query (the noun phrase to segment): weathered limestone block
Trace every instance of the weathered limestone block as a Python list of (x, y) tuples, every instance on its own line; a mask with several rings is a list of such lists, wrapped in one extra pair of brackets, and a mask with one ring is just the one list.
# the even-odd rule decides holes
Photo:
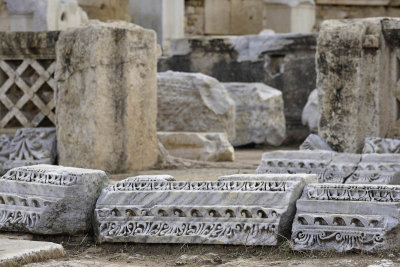
[(167, 181), (162, 176), (158, 181), (156, 176), (144, 180), (140, 177), (127, 179), (104, 189), (96, 204), (95, 217), (97, 221), (96, 229), (99, 242), (135, 242), (158, 243), (186, 243), (256, 245), (276, 245), (279, 235), (290, 233), (290, 223), (295, 211), (294, 203), (301, 194), (304, 186), (316, 176), (308, 175), (240, 175), (223, 177), (218, 181), (187, 182)]
[(234, 161), (234, 149), (229, 142), (226, 133), (206, 133), (184, 132), (157, 132), (158, 139), (167, 150), (170, 155), (177, 157), (203, 161)]
[(215, 79), (200, 73), (186, 73), (169, 71), (162, 73), (158, 73), (158, 112), (157, 123), (158, 131), (175, 131), (198, 132), (226, 132), (230, 141), (234, 140), (235, 136), (235, 104), (227, 92), (224, 86)]
[(14, 168), (0, 178), (0, 210), (1, 214), (0, 225), (0, 231), (14, 231), (27, 232), (39, 234), (74, 234), (83, 233), (89, 231), (92, 226), (92, 215), (96, 201), (101, 192), (102, 188), (106, 186), (108, 182), (108, 177), (103, 171), (95, 170), (73, 168), (50, 165), (34, 165), (36, 166)]
[(286, 132), (285, 119), (283, 111), (283, 101), (281, 92), (262, 83), (223, 83), (230, 96), (234, 101), (236, 106), (236, 118), (235, 122), (236, 128), (236, 138), (231, 142), (235, 146), (245, 145), (253, 143), (258, 144), (268, 144), (278, 146), (282, 144), (286, 136)]
[[(281, 91), (284, 102), (284, 111), (286, 122), (287, 142), (301, 142), (308, 136), (309, 130), (302, 125), (301, 118), (302, 111), (312, 90), (316, 87), (315, 83), (316, 77), (315, 66), (316, 34), (275, 34), (273, 35), (218, 36), (189, 37), (172, 40), (170, 57), (163, 57), (159, 59), (158, 71), (165, 71), (169, 70), (195, 73), (199, 72), (213, 77), (222, 82), (236, 82), (263, 83)], [(210, 0), (216, 3), (221, 1)]]
[(154, 31), (144, 29), (130, 23), (120, 22), (106, 23), (94, 22), (89, 24), (62, 32), (57, 43), (57, 57), (56, 76), (58, 87), (56, 98), (57, 104), (57, 140), (59, 161), (61, 165), (99, 169), (111, 172), (126, 172), (151, 167), (156, 163), (158, 155), (158, 145), (156, 133), (157, 101), (156, 73), (157, 63), (157, 51), (156, 37)]
[(333, 151), (331, 147), (319, 136), (314, 134), (310, 134), (306, 139), (300, 146), (300, 150), (322, 150)]
[(367, 137), (364, 144), (363, 153), (380, 153), (378, 154), (385, 153), (400, 153), (400, 139), (381, 138), (377, 137)]
[(364, 143), (365, 137), (369, 136), (384, 137), (393, 137), (400, 136), (398, 109), (399, 94), (396, 94), (399, 78), (397, 70), (398, 62), (398, 34), (400, 30), (400, 20), (395, 18), (368, 18), (370, 19), (327, 21), (323, 23), (318, 39), (317, 60), (317, 87), (319, 91), (319, 134), (335, 151), (344, 152), (361, 153)]
[(259, 173), (309, 173), (317, 175), (319, 182), (336, 183), (346, 183), (363, 184), (367, 183), (382, 184), (399, 184), (400, 166), (400, 155), (394, 154), (364, 154), (338, 153), (330, 151), (319, 150), (313, 151), (304, 150), (300, 151), (282, 151), (268, 152), (263, 154), (261, 163), (256, 172)]
[(303, 125), (307, 125), (311, 132), (317, 132), (318, 130), (318, 90), (314, 89), (310, 94), (302, 112), (302, 121)]
[(20, 128), (12, 138), (4, 134), (0, 136), (0, 173), (4, 174), (7, 171), (13, 168), (31, 165), (44, 164), (54, 164), (57, 155), (56, 148), (56, 128)]
[(291, 242), (294, 250), (334, 250), (341, 252), (353, 250), (376, 251), (387, 249), (395, 249), (399, 247), (399, 216), (400, 186), (382, 185), (373, 185), (311, 184), (306, 186), (301, 198), (297, 202), (297, 210), (293, 225)]
[(78, 5), (77, 0), (7, 0), (7, 7), (10, 21), (8, 25), (9, 28), (5, 28), (1, 27), (3, 31), (45, 31), (64, 30), (70, 27), (76, 27), (83, 23), (89, 22), (86, 14)]

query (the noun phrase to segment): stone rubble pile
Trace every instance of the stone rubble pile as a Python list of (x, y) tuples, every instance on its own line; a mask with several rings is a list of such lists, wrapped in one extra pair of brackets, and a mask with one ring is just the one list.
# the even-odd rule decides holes
[(103, 189), (102, 193), (96, 204), (95, 215), (97, 223), (95, 227), (99, 242), (177, 243), (229, 244), (242, 245), (276, 245), (280, 236), (287, 236), (290, 232), (291, 223), (295, 210), (295, 202), (299, 197), (305, 185), (316, 180), (314, 175), (253, 175), (235, 175), (222, 177), (217, 181), (206, 181), (196, 182), (176, 181), (170, 176), (140, 176), (126, 179), (116, 184)]

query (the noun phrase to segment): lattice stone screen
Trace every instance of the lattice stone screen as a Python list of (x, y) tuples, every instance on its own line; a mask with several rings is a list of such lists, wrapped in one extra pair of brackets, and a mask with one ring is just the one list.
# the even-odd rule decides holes
[(58, 32), (38, 32), (16, 33), (6, 33), (2, 32), (0, 35), (0, 131), (24, 127), (46, 127), (55, 126), (55, 102), (54, 95), (56, 84), (54, 79), (55, 63), (55, 46), (58, 36)]

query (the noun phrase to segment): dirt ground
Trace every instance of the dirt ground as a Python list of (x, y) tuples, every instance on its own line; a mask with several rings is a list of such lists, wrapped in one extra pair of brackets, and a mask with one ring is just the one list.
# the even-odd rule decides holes
[[(212, 245), (166, 244), (106, 244), (98, 245), (92, 239), (92, 235), (82, 237), (55, 237), (51, 240), (47, 237), (36, 236), (32, 239), (50, 241), (61, 243), (66, 250), (67, 256), (60, 259), (28, 265), (29, 266), (71, 266), (75, 267), (82, 266), (216, 266), (276, 266), (280, 267), (291, 266), (296, 266), (300, 267), (313, 266), (339, 267), (343, 266), (366, 267), (385, 267), (400, 266), (400, 251), (392, 251), (376, 254), (368, 254), (359, 252), (342, 254), (330, 252), (293, 252), (290, 248), (288, 241), (283, 241), (278, 247), (264, 247)], [(224, 162), (212, 164), (208, 167), (202, 167), (145, 171), (134, 173), (114, 175), (109, 175), (113, 183), (126, 178), (141, 174), (168, 174), (174, 176), (176, 180), (215, 180), (222, 175), (241, 173), (254, 173), (261, 160), (262, 153), (275, 149), (267, 146), (267, 148), (240, 149), (236, 150), (236, 161), (229, 163)], [(298, 149), (295, 147), (281, 147), (278, 149)]]

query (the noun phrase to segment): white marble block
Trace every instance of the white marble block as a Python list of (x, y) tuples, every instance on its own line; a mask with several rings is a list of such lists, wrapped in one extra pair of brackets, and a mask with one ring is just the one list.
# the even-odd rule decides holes
[(234, 149), (228, 140), (226, 133), (208, 133), (186, 132), (156, 132), (159, 140), (170, 155), (177, 157), (202, 161), (234, 161)]
[(97, 170), (81, 169), (50, 165), (34, 165), (36, 166), (14, 168), (0, 178), (0, 231), (11, 231), (26, 232), (38, 234), (78, 234), (88, 232), (92, 227), (92, 216), (96, 201), (100, 193), (102, 188), (106, 186), (108, 182), (108, 177), (103, 171)]
[(95, 228), (99, 242), (173, 243), (229, 244), (240, 245), (277, 245), (278, 237), (290, 233), (290, 225), (295, 212), (295, 202), (301, 194), (304, 186), (308, 183), (316, 180), (315, 175), (255, 175), (249, 174), (222, 177), (217, 181), (188, 182), (184, 181), (171, 181), (169, 176), (139, 177), (129, 178), (104, 189), (96, 204), (95, 215), (97, 223)]
[(333, 151), (332, 149), (322, 138), (315, 134), (310, 134), (302, 144), (301, 144), (299, 149), (302, 150), (320, 150)]
[(367, 185), (363, 184), (355, 185), (329, 184), (311, 184), (306, 186), (301, 198), (297, 202), (297, 211), (293, 223), (291, 243), (294, 250), (321, 250), (325, 251), (332, 250), (339, 252), (343, 252), (352, 250), (375, 251), (398, 248), (400, 243), (399, 234), (399, 216), (400, 186), (380, 185)]
[(282, 151), (268, 152), (263, 154), (261, 163), (257, 169), (256, 173), (309, 173), (316, 174), (319, 182), (330, 183), (343, 183), (364, 184), (368, 183), (381, 184), (400, 184), (400, 155), (394, 154), (364, 154), (338, 153), (330, 151), (318, 150), (313, 151), (309, 150), (302, 150), (300, 151)]
[(157, 125), (158, 131), (175, 131), (198, 132), (226, 132), (230, 141), (234, 140), (235, 136), (235, 104), (225, 88), (218, 80), (206, 75), (199, 73), (189, 73), (168, 71), (166, 72), (158, 73), (157, 77), (158, 81), (158, 89), (157, 93), (158, 99), (158, 104)]
[(5, 134), (0, 136), (0, 173), (3, 174), (12, 168), (24, 166), (42, 164), (54, 164), (56, 157), (56, 128), (22, 128), (17, 130), (16, 134), (11, 137)]
[(236, 137), (232, 143), (235, 146), (239, 146), (253, 143), (256, 144), (269, 144), (275, 146), (281, 145), (286, 136), (286, 124), (283, 108), (283, 102), (282, 93), (278, 90), (261, 83), (223, 83), (230, 96), (234, 101), (236, 106)]

